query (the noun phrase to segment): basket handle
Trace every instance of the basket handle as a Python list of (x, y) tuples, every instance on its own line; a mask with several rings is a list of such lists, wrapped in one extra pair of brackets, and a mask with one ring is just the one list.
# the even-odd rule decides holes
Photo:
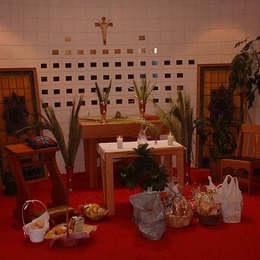
[(84, 204), (92, 203), (91, 202), (92, 199), (96, 199), (99, 201), (96, 203), (100, 203), (100, 205), (103, 205), (104, 203), (100, 197), (98, 196), (93, 195), (93, 196), (88, 197), (85, 201)]
[(47, 210), (47, 209), (45, 205), (41, 201), (37, 200), (27, 200), (24, 204), (22, 208), (22, 218), (23, 226), (25, 225), (24, 216), (24, 212), (29, 205), (30, 203), (34, 203), (36, 202), (40, 203), (44, 208), (46, 212)]

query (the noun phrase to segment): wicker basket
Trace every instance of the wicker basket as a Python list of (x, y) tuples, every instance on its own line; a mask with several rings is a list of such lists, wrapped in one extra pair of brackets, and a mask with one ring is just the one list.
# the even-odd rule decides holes
[(193, 213), (192, 209), (190, 208), (189, 208), (185, 211), (184, 215), (180, 216), (175, 215), (170, 213), (171, 212), (166, 211), (165, 214), (165, 219), (167, 226), (175, 228), (181, 228), (185, 227), (189, 225), (192, 219)]
[(217, 197), (216, 192), (214, 189), (210, 189), (210, 190), (200, 197), (198, 204), (197, 210), (197, 214), (198, 220), (201, 225), (210, 226), (216, 225), (220, 223), (222, 219), (222, 215), (221, 204), (218, 200)]
[[(25, 237), (27, 236), (30, 238), (31, 242), (36, 243), (42, 242), (44, 239), (44, 237), (49, 228), (49, 214), (46, 208), (46, 207), (41, 201), (37, 200), (29, 200), (25, 202), (22, 208), (22, 212), (23, 230)], [(39, 203), (44, 207), (45, 211), (41, 216), (35, 219), (31, 222), (27, 224), (25, 224), (24, 219), (24, 212), (30, 203), (35, 203), (35, 202)], [(38, 226), (38, 223), (41, 223), (42, 226)]]
[(178, 193), (179, 194), (175, 194), (172, 196), (166, 195), (161, 198), (163, 204), (165, 208), (165, 219), (167, 226), (175, 228), (180, 228), (185, 227), (189, 225), (191, 221), (193, 216), (193, 212), (189, 204), (186, 199), (182, 194)]
[(222, 215), (221, 213), (214, 215), (210, 215), (208, 216), (202, 215), (198, 213), (197, 215), (198, 217), (199, 224), (207, 226), (212, 226), (216, 225), (220, 223), (222, 219)]
[(85, 217), (86, 218), (89, 220), (93, 221), (97, 221), (102, 219), (106, 216), (108, 215), (108, 210), (104, 207), (102, 202), (100, 198), (95, 196), (92, 196), (88, 198), (82, 206), (80, 206), (81, 211)]

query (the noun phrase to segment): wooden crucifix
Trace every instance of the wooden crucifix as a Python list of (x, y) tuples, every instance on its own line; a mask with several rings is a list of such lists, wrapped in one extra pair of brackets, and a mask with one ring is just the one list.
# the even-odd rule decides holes
[(102, 17), (102, 20), (95, 23), (95, 24), (96, 27), (100, 27), (102, 32), (103, 40), (103, 44), (106, 45), (107, 39), (106, 41), (107, 35), (107, 29), (110, 25), (111, 28), (113, 25), (112, 21), (111, 23), (110, 20), (106, 21), (106, 17)]

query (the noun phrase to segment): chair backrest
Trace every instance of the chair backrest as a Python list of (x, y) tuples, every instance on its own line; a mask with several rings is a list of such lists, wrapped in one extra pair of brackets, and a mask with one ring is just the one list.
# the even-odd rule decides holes
[(236, 152), (236, 156), (239, 157), (243, 157), (260, 159), (260, 125), (248, 124), (242, 124), (241, 129), (239, 135), (237, 147)]

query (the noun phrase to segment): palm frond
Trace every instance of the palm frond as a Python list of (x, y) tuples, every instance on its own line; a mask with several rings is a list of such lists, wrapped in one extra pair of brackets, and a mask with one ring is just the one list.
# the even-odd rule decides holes
[(187, 95), (183, 95), (181, 91), (177, 91), (177, 98), (175, 102), (172, 101), (170, 104), (170, 108), (166, 111), (156, 105), (155, 106), (157, 113), (160, 117), (160, 122), (161, 120), (162, 125), (166, 126), (173, 135), (176, 141), (181, 144), (187, 148), (187, 160), (189, 163), (191, 159), (192, 147), (192, 137), (194, 128), (193, 123), (193, 109), (191, 105), (190, 99)]
[(18, 132), (22, 132), (31, 129), (39, 129), (43, 130), (48, 129), (53, 135), (58, 145), (64, 161), (66, 167), (74, 166), (74, 163), (79, 145), (80, 142), (81, 126), (79, 123), (78, 118), (79, 113), (83, 98), (82, 94), (79, 99), (77, 105), (74, 100), (73, 104), (70, 117), (69, 129), (68, 142), (66, 146), (65, 137), (62, 128), (56, 116), (54, 109), (50, 106), (44, 107), (45, 116), (41, 114), (42, 122), (28, 126), (19, 130)]
[(146, 102), (151, 94), (153, 90), (153, 86), (150, 85), (150, 82), (147, 82), (146, 78), (142, 79), (141, 78), (141, 82), (135, 80), (133, 81), (135, 93), (138, 100), (140, 101), (144, 101)]
[(68, 162), (69, 166), (73, 166), (76, 156), (78, 148), (80, 142), (81, 126), (78, 120), (78, 116), (82, 102), (83, 98), (81, 95), (77, 104), (75, 104), (75, 100), (73, 103), (70, 120), (69, 127), (68, 149)]
[(104, 90), (106, 91), (101, 90), (97, 82), (95, 82), (96, 92), (100, 103), (102, 102), (106, 102), (104, 103), (108, 102), (109, 98), (109, 95), (111, 90), (112, 84), (112, 80), (110, 80), (109, 86)]

